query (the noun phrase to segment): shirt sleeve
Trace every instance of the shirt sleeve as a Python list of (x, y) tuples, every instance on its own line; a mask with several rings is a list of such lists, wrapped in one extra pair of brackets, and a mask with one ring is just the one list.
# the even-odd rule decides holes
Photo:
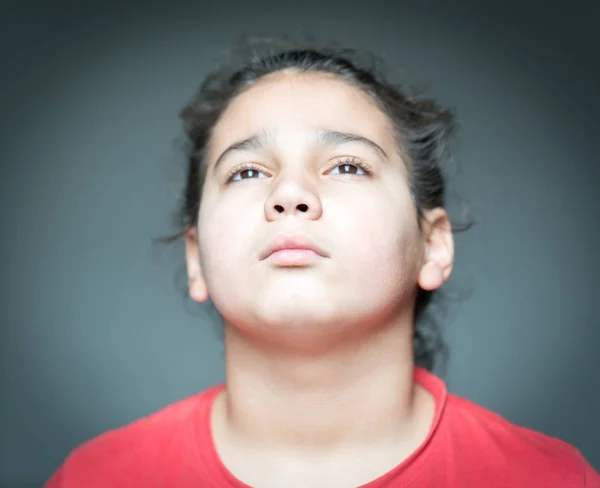
[(63, 484), (63, 469), (61, 468), (55, 472), (48, 481), (44, 484), (43, 488), (66, 488)]
[(596, 471), (593, 468), (590, 464), (586, 463), (584, 467), (584, 488), (600, 488), (600, 474)]

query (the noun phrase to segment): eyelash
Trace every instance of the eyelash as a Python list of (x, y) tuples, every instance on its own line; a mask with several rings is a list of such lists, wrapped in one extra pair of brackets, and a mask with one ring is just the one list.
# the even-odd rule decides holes
[[(338, 158), (334, 164), (327, 168), (327, 172), (337, 167), (345, 165), (352, 165), (363, 170), (366, 175), (356, 175), (359, 176), (372, 176), (372, 168), (365, 162), (353, 156), (345, 156), (347, 157)], [(238, 174), (246, 170), (253, 170), (262, 172), (260, 166), (254, 163), (243, 163), (238, 165), (230, 171), (226, 178), (226, 183), (234, 183), (233, 178)], [(246, 178), (250, 180), (254, 178)]]

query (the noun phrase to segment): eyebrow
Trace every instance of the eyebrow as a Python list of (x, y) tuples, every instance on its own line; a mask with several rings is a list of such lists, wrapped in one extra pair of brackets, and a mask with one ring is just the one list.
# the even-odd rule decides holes
[[(355, 134), (326, 129), (318, 129), (311, 133), (311, 140), (319, 145), (340, 145), (348, 143), (358, 143), (376, 151), (378, 154), (388, 161), (389, 158), (386, 152), (377, 144), (373, 141), (365, 137)], [(251, 136), (241, 141), (235, 143), (231, 145), (221, 153), (215, 164), (213, 169), (215, 169), (228, 154), (237, 151), (258, 150), (273, 146), (274, 134), (268, 130), (263, 133)]]

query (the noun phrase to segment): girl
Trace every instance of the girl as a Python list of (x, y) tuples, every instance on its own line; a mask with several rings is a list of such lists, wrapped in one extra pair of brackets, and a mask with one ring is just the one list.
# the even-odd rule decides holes
[(430, 300), (451, 274), (454, 254), (453, 227), (444, 206), (445, 186), (441, 171), (455, 117), (431, 100), (412, 97), (351, 58), (349, 50), (272, 42), (265, 53), (251, 45), (250, 53), (209, 75), (182, 115), (191, 144), (181, 236), (185, 239), (189, 295), (196, 302), (212, 301), (223, 318), (227, 381), (121, 428), (105, 433), (74, 450), (47, 484), (48, 488), (99, 487), (303, 487), (345, 488), (420, 487), (600, 487), (600, 478), (574, 446), (513, 424), (490, 411), (448, 392), (442, 380), (431, 373), (434, 355), (417, 323)]

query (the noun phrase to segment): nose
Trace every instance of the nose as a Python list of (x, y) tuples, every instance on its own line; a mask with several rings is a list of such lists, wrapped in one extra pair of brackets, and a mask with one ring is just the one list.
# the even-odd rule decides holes
[(268, 197), (265, 203), (265, 214), (268, 221), (273, 221), (290, 216), (298, 217), (308, 220), (315, 220), (321, 217), (322, 211), (321, 201), (318, 195), (309, 185), (294, 181), (286, 181), (279, 184)]

